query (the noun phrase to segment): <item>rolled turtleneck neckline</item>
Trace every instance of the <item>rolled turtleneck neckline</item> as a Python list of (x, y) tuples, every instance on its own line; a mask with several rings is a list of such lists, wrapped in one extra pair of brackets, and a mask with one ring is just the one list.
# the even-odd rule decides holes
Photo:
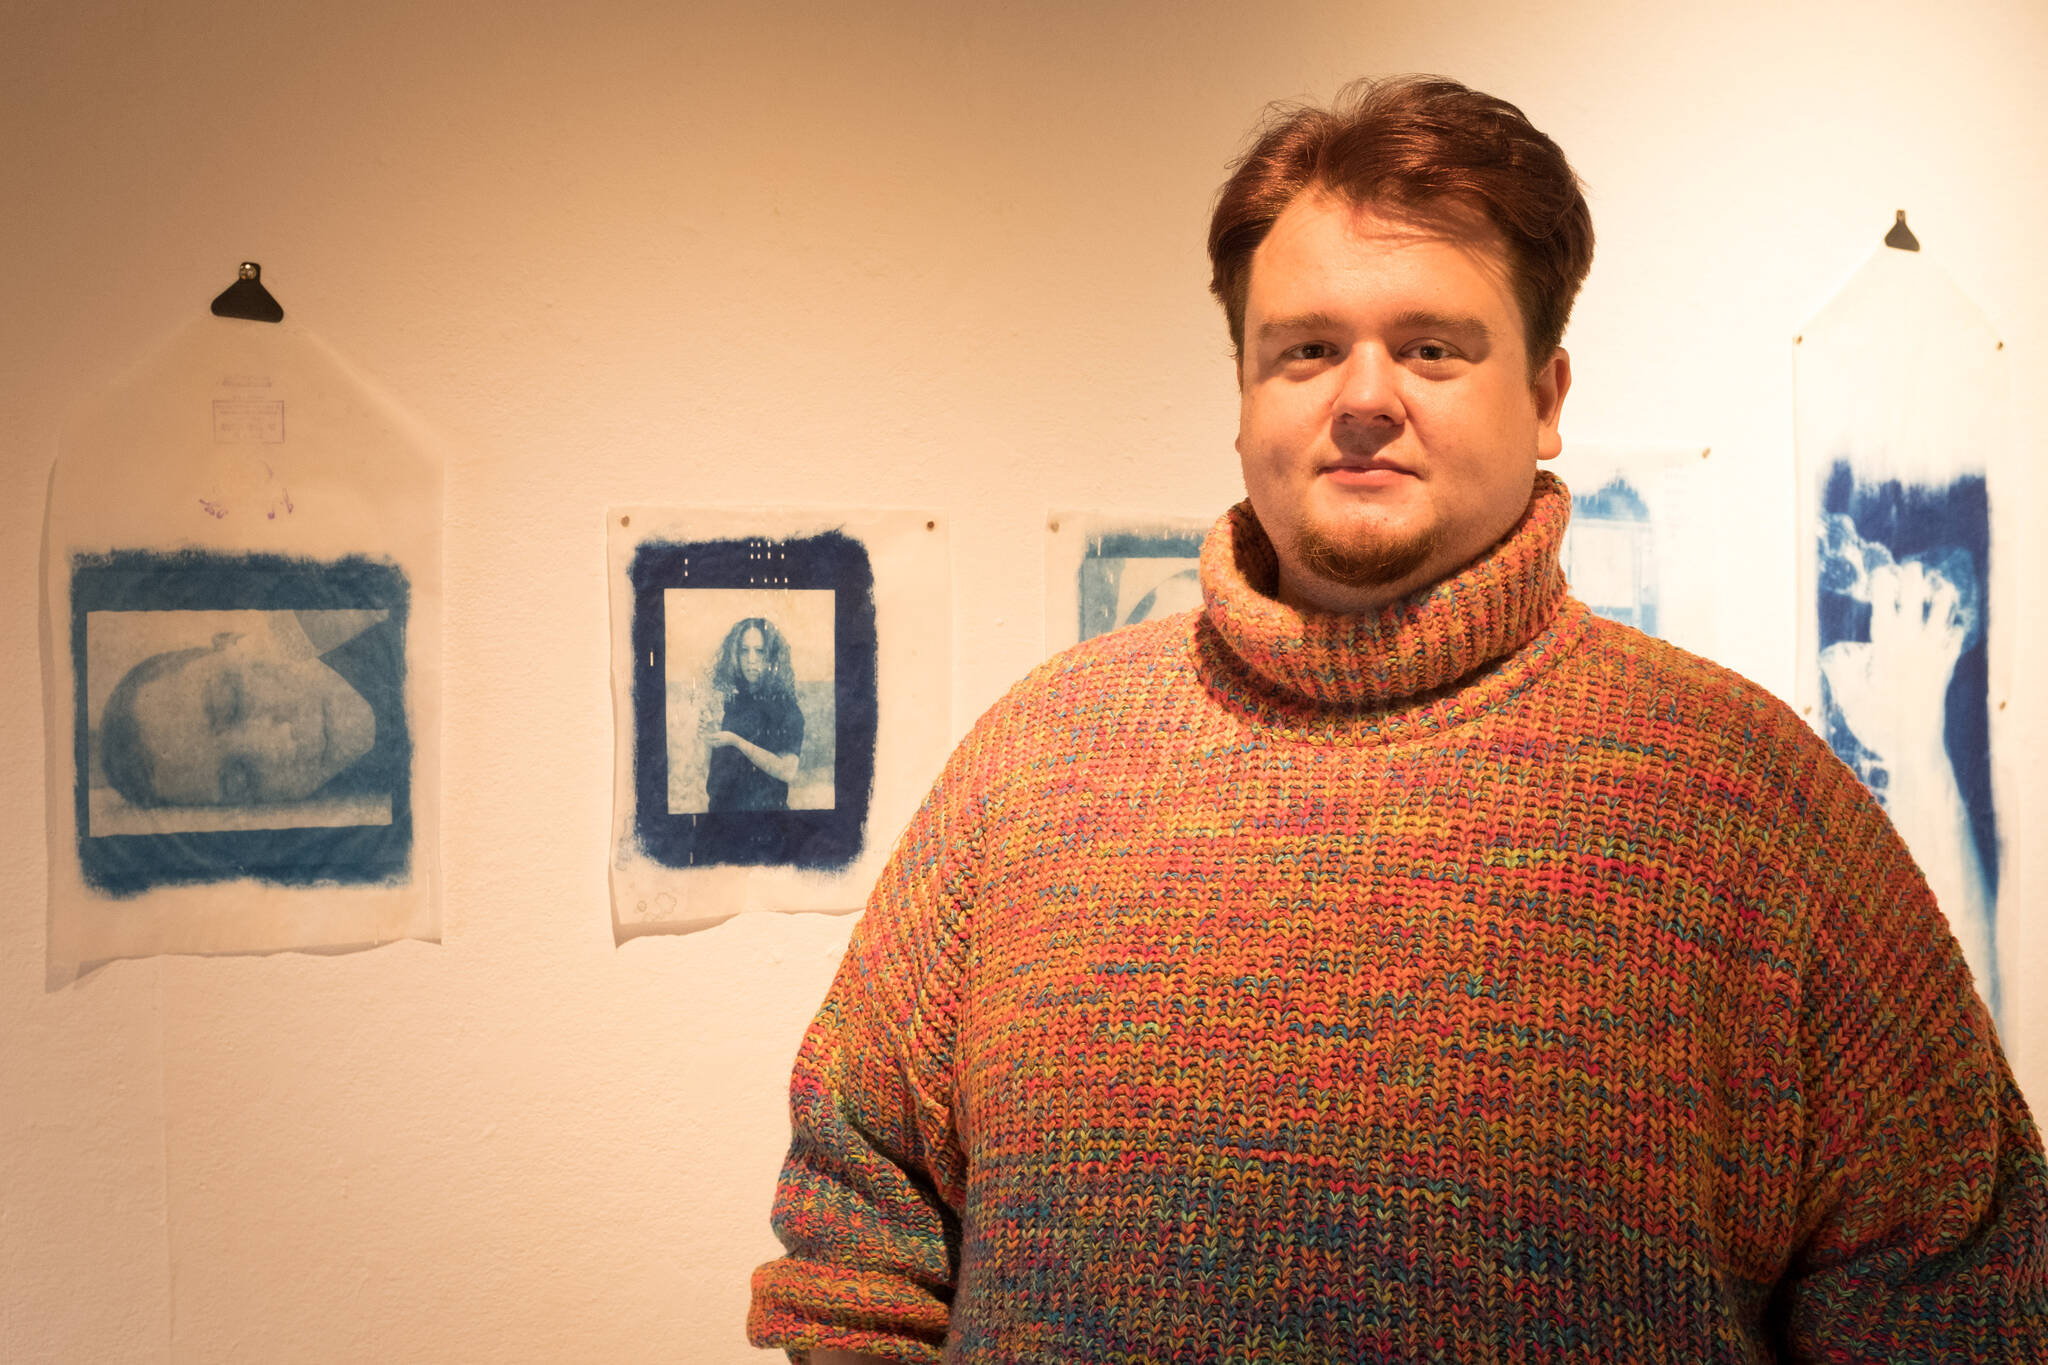
[(1231, 508), (1218, 521), (1203, 544), (1200, 569), (1207, 623), (1244, 668), (1282, 701), (1378, 712), (1421, 702), (1509, 658), (1552, 626), (1568, 598), (1557, 554), (1572, 506), (1569, 493), (1556, 477), (1539, 470), (1527, 510), (1504, 538), (1457, 573), (1375, 612), (1344, 614), (1292, 608), (1277, 600), (1278, 561), (1271, 542), (1247, 501)]

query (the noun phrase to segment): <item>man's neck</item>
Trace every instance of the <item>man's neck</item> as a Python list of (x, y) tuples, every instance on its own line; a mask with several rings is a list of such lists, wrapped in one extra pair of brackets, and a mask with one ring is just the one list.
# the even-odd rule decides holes
[(1306, 574), (1298, 574), (1283, 562), (1279, 567), (1275, 595), (1279, 602), (1297, 611), (1353, 615), (1375, 614), (1428, 584), (1426, 572), (1390, 584), (1356, 587)]

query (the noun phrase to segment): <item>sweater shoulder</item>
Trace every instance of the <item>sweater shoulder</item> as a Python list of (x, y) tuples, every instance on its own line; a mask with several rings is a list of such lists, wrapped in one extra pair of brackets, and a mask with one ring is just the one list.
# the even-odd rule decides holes
[(1029, 682), (1034, 678), (1071, 680), (1078, 683), (1133, 667), (1152, 672), (1186, 657), (1201, 611), (1194, 609), (1112, 630), (1056, 652), (1023, 681)]
[(1125, 711), (1143, 708), (1149, 695), (1194, 677), (1192, 642), (1200, 612), (1193, 610), (1117, 629), (1088, 639), (1053, 654), (1014, 683), (983, 719), (990, 720), (1056, 716), (1079, 709)]
[(1804, 830), (1807, 842), (1821, 841), (1820, 852), (1855, 828), (1859, 842), (1890, 833), (1887, 819), (1867, 788), (1793, 707), (1764, 686), (1721, 664), (1623, 624), (1595, 616), (1570, 665), (1575, 685), (1592, 694), (1608, 694), (1607, 715), (1627, 717), (1628, 726), (1681, 757), (1704, 775), (1746, 790), (1759, 800), (1772, 800), (1771, 821), (1786, 831)]
[(1744, 736), (1796, 751), (1827, 750), (1824, 743), (1784, 700), (1762, 685), (1724, 665), (1621, 623), (1596, 615), (1590, 618), (1584, 642), (1574, 662), (1579, 672), (1608, 680), (1617, 689), (1682, 704), (1687, 712), (1706, 723), (1742, 722)]
[(1195, 676), (1190, 644), (1199, 612), (1190, 611), (1118, 629), (1059, 651), (1025, 673), (979, 715), (953, 752), (940, 779), (940, 788), (972, 790), (986, 799), (1011, 788), (1017, 779), (1078, 752), (1084, 742), (1097, 745), (1132, 719), (1155, 715), (1173, 698), (1186, 699)]

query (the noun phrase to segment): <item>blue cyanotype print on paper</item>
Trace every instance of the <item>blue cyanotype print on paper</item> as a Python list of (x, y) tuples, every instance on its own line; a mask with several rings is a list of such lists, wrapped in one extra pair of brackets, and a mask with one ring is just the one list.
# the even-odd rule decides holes
[(1654, 544), (1655, 526), (1648, 504), (1626, 478), (1617, 475), (1591, 494), (1573, 493), (1573, 510), (1563, 548), (1563, 566), (1573, 592), (1597, 614), (1652, 634), (1657, 634), (1659, 589)]
[(1825, 738), (1882, 801), (1934, 887), (1988, 1003), (1997, 1006), (1997, 984), (1993, 951), (2000, 851), (1992, 788), (1988, 677), (1989, 511), (1985, 478), (1974, 474), (1936, 485), (1859, 478), (1850, 460), (1836, 460), (1823, 485), (1818, 543), (1818, 628)]
[(644, 541), (627, 569), (633, 590), (635, 838), (648, 857), (667, 866), (782, 865), (821, 871), (848, 868), (861, 853), (873, 784), (878, 707), (873, 574), (862, 543), (838, 531), (788, 540)]
[(88, 885), (123, 896), (161, 886), (249, 879), (294, 886), (399, 882), (408, 874), (412, 841), (410, 729), (404, 698), (408, 580), (395, 565), (359, 557), (322, 561), (264, 554), (124, 551), (74, 557), (71, 564), (77, 827), (82, 870)]
[(1079, 640), (1085, 640), (1117, 628), (1201, 606), (1199, 556), (1204, 533), (1129, 531), (1089, 536), (1077, 573)]

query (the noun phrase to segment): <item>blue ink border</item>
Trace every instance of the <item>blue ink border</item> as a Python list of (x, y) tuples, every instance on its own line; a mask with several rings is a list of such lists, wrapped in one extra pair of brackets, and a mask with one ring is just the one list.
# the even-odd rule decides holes
[(327, 562), (270, 554), (226, 554), (195, 550), (168, 552), (129, 550), (100, 555), (77, 554), (71, 560), (76, 830), (82, 872), (87, 884), (115, 896), (131, 896), (158, 886), (220, 882), (245, 877), (286, 886), (403, 882), (409, 875), (413, 838), (410, 735), (401, 706), (394, 741), (400, 775), (393, 791), (389, 825), (92, 836), (89, 832), (90, 749), (86, 650), (86, 615), (94, 611), (382, 609), (398, 641), (393, 684), (403, 697), (409, 584), (397, 565), (355, 555)]
[[(841, 531), (788, 540), (646, 541), (637, 548), (628, 570), (633, 602), (634, 835), (646, 856), (666, 866), (777, 865), (836, 872), (852, 865), (862, 850), (873, 785), (878, 711), (874, 578), (865, 546)], [(668, 808), (667, 686), (665, 592), (670, 589), (826, 589), (834, 592), (835, 802), (833, 810), (671, 813)], [(774, 581), (762, 582), (762, 550), (774, 551)]]

